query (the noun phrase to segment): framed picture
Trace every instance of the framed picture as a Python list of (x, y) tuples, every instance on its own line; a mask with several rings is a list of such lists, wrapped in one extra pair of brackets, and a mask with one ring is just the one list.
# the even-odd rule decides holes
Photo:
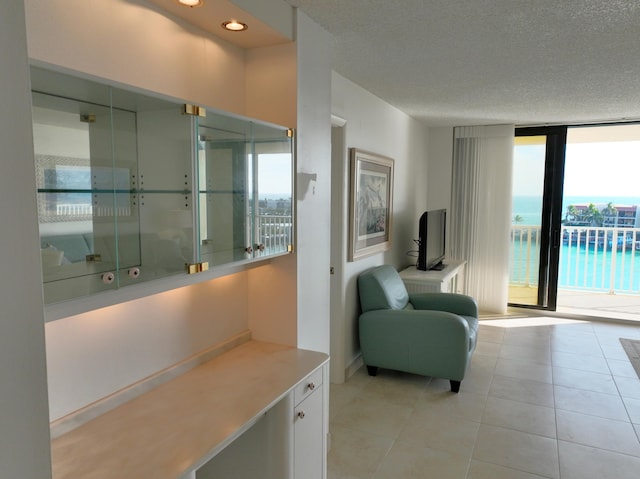
[(349, 261), (353, 261), (369, 255), (388, 250), (391, 244), (391, 232), (394, 160), (389, 158), (354, 148), (350, 148), (351, 171), (350, 196), (350, 232)]

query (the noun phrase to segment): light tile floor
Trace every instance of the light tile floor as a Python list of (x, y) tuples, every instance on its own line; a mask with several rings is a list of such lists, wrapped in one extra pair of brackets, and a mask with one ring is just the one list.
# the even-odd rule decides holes
[(640, 326), (600, 322), (573, 321), (539, 317), (481, 321), (478, 346), (459, 394), (450, 393), (448, 381), (383, 370), (374, 378), (369, 377), (363, 367), (345, 383), (331, 385), (330, 416), (331, 448), (328, 458), (328, 479), (402, 479), (425, 478), (461, 479), (608, 479), (635, 479), (640, 477), (640, 381), (619, 342), (620, 337), (640, 339)]

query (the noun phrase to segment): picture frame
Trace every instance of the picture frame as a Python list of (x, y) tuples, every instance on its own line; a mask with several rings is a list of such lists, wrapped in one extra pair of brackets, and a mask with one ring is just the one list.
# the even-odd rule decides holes
[(355, 148), (350, 148), (350, 213), (349, 246), (348, 260), (351, 262), (367, 256), (388, 250), (391, 246), (392, 205), (393, 201), (393, 180), (394, 160), (390, 158)]

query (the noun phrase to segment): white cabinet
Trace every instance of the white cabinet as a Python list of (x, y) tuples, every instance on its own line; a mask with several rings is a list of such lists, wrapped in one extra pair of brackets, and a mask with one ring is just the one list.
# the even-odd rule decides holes
[(324, 445), (324, 402), (323, 379), (323, 368), (319, 368), (298, 384), (294, 389), (294, 399), (295, 403), (294, 416), (294, 444), (293, 449), (294, 479), (321, 479), (325, 478), (324, 469), (326, 462), (324, 456), (326, 452)]
[(323, 469), (325, 464), (324, 458), (323, 408), (323, 387), (322, 384), (315, 386), (295, 408), (294, 417), (294, 479), (322, 479), (324, 473)]
[[(217, 478), (236, 479), (323, 479), (325, 466), (324, 423), (323, 368), (319, 368), (297, 384), (288, 394), (262, 416), (255, 424), (198, 470), (195, 475), (195, 479), (213, 479)], [(293, 418), (293, 423), (285, 418)], [(251, 457), (250, 461), (245, 459)]]

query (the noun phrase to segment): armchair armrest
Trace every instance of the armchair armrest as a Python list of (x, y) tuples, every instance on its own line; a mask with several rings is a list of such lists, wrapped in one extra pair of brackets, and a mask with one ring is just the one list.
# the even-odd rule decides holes
[(430, 310), (445, 311), (464, 316), (478, 317), (478, 310), (477, 303), (474, 298), (466, 295), (451, 293), (415, 293), (410, 295), (410, 301), (416, 310)]
[(374, 310), (362, 314), (359, 319), (360, 331), (373, 332), (373, 334), (380, 335), (381, 339), (392, 337), (402, 337), (414, 341), (418, 336), (422, 342), (426, 336), (430, 340), (439, 341), (441, 337), (456, 336), (466, 341), (469, 336), (469, 326), (466, 320), (453, 313), (435, 310)]

